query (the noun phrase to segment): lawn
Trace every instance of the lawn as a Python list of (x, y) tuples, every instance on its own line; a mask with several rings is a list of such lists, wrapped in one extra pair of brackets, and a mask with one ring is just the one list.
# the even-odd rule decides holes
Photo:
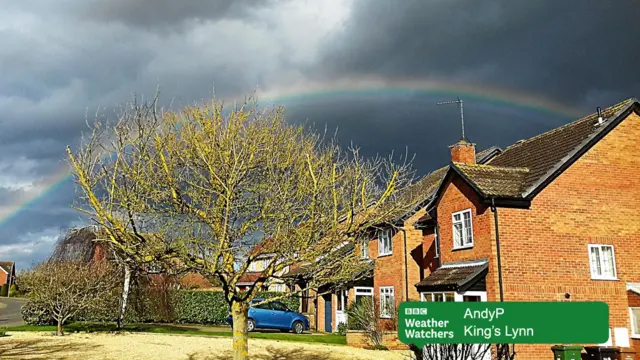
[[(193, 335), (221, 337), (232, 337), (232, 331), (228, 327), (228, 331), (210, 330), (206, 327), (184, 326), (172, 324), (126, 324), (124, 330), (131, 332), (170, 334)], [(287, 341), (339, 345), (346, 345), (346, 337), (335, 334), (298, 334), (275, 332), (250, 332), (249, 338)], [(97, 323), (75, 322), (63, 326), (63, 330), (68, 333), (79, 332), (110, 332), (117, 331), (116, 323)], [(6, 328), (9, 331), (29, 331), (52, 332), (56, 332), (56, 326), (46, 326), (20, 325)]]

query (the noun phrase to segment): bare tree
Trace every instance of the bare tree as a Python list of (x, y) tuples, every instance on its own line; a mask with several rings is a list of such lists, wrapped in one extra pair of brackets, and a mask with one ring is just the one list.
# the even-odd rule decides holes
[[(251, 301), (263, 285), (294, 264), (302, 264), (313, 270), (314, 276), (304, 290), (326, 284), (339, 285), (363, 275), (368, 265), (360, 261), (356, 252), (339, 251), (342, 246), (357, 244), (369, 234), (367, 230), (414, 209), (419, 199), (411, 184), (413, 172), (407, 159), (398, 165), (389, 158), (363, 159), (355, 148), (345, 153), (331, 138), (285, 123), (282, 108), (260, 110), (250, 103), (228, 110), (215, 100), (210, 105), (188, 107), (180, 111), (158, 111), (155, 98), (151, 103), (134, 103), (124, 110), (114, 124), (97, 119), (90, 136), (76, 152), (69, 150), (69, 157), (86, 204), (78, 208), (91, 216), (107, 235), (105, 240), (139, 263), (155, 260), (170, 263), (172, 269), (184, 269), (219, 278), (232, 312), (234, 329), (233, 342), (234, 359), (245, 359), (247, 355), (247, 312)], [(261, 276), (247, 292), (239, 292), (236, 285), (252, 263), (273, 253)], [(262, 244), (257, 251), (253, 246), (257, 243)]]
[(120, 297), (117, 320), (117, 327), (121, 330), (124, 326), (124, 318), (130, 293), (132, 278), (137, 272), (135, 259), (126, 256), (118, 247), (110, 246), (108, 242), (99, 241), (103, 232), (98, 226), (86, 226), (86, 227), (70, 229), (65, 235), (61, 237), (54, 248), (50, 257), (50, 261), (75, 261), (90, 264), (96, 261), (100, 261), (107, 259), (113, 263), (121, 271), (122, 281), (122, 290), (120, 293)]
[(114, 279), (112, 266), (106, 262), (95, 263), (90, 265), (77, 261), (48, 261), (40, 264), (30, 271), (22, 273), (20, 280), (21, 286), (28, 291), (29, 299), (47, 310), (57, 322), (57, 335), (63, 335), (62, 327), (67, 320), (82, 311), (88, 311), (104, 305), (105, 301), (111, 294)]

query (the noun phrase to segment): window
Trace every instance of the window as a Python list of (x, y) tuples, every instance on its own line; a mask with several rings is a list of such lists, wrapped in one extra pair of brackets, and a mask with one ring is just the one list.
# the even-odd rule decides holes
[(394, 289), (393, 287), (380, 287), (380, 318), (392, 318), (394, 314), (395, 310)]
[(638, 338), (636, 337), (640, 337), (640, 307), (631, 307), (630, 309), (629, 307), (631, 319), (632, 336)]
[(387, 229), (379, 231), (378, 236), (378, 256), (391, 255), (392, 253), (392, 238), (391, 229)]
[(354, 288), (355, 296), (355, 302), (361, 301), (360, 300), (364, 297), (373, 297), (374, 289), (371, 287), (356, 287)]
[(369, 241), (367, 240), (363, 240), (360, 244), (360, 254), (361, 258), (365, 259), (369, 258)]
[(616, 280), (616, 275), (615, 264), (614, 249), (612, 245), (588, 245), (591, 270), (591, 279), (603, 279)]
[(275, 301), (271, 303), (271, 307), (273, 310), (282, 311), (289, 311), (288, 307), (282, 303), (277, 301)]
[(471, 215), (471, 211), (472, 210), (468, 209), (463, 211), (457, 212), (452, 214), (453, 226), (453, 232), (454, 244), (453, 248), (455, 249), (473, 247), (473, 236)]
[(421, 293), (421, 295), (422, 301), (429, 302), (454, 302), (455, 297), (454, 293), (450, 292), (446, 293)]
[(480, 296), (474, 295), (464, 295), (463, 298), (463, 302), (480, 302), (482, 301)]
[(285, 285), (283, 284), (274, 284), (273, 287), (273, 291), (276, 292), (285, 292)]
[(337, 311), (342, 311), (346, 310), (346, 307), (348, 303), (348, 291), (344, 290), (341, 290), (336, 293), (337, 299)]

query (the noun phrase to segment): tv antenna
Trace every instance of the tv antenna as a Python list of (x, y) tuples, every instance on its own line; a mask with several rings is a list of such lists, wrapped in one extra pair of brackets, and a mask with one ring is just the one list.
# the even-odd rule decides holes
[(464, 121), (463, 104), (463, 100), (462, 100), (458, 97), (457, 96), (457, 100), (450, 101), (446, 101), (437, 103), (437, 105), (441, 105), (456, 104), (459, 106), (460, 110), (461, 124), (462, 140), (466, 139), (465, 138), (464, 127)]

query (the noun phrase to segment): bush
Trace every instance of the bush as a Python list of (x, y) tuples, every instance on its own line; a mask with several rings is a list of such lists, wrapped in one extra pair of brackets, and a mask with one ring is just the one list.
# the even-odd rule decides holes
[(56, 323), (53, 317), (43, 304), (39, 304), (31, 299), (25, 303), (21, 309), (21, 314), (22, 318), (27, 324), (32, 325), (44, 326), (45, 325), (55, 325)]
[(338, 330), (338, 334), (342, 336), (346, 336), (347, 329), (347, 325), (344, 323), (339, 323), (337, 329)]
[[(132, 291), (125, 318), (128, 323), (161, 322), (187, 323), (194, 324), (219, 325), (227, 324), (226, 319), (229, 313), (229, 306), (224, 297), (224, 293), (217, 291), (176, 290), (169, 291), (166, 295), (166, 299), (153, 288), (143, 288)], [(72, 321), (114, 322), (117, 318), (119, 301), (119, 296), (113, 296), (105, 300), (104, 305), (97, 310), (78, 313), (73, 317)], [(51, 315), (44, 308), (30, 299), (22, 308), (22, 317), (25, 322), (32, 325), (50, 325), (55, 324)], [(299, 304), (299, 297), (289, 297), (280, 300), (291, 310), (297, 312)], [(256, 295), (260, 298), (269, 298), (282, 295), (276, 292), (261, 292)], [(168, 302), (167, 306), (159, 303), (164, 301)], [(168, 311), (162, 310), (168, 306)]]
[(0, 297), (6, 297), (8, 294), (8, 284), (5, 284), (0, 287)]
[(0, 327), (0, 337), (2, 337), (6, 336), (7, 328), (5, 327)]
[(18, 293), (17, 288), (15, 284), (12, 284), (10, 288), (8, 293), (9, 297), (13, 297), (17, 295), (18, 295)]

